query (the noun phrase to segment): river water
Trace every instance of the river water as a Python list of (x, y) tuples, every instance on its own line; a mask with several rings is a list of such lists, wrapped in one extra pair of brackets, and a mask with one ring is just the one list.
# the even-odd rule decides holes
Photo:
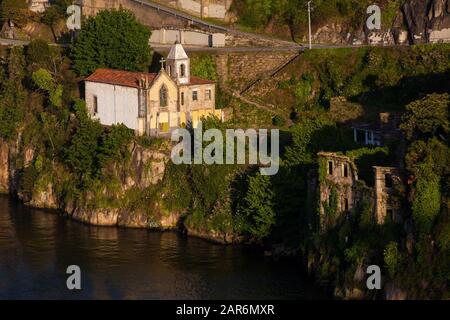
[[(323, 294), (302, 275), (300, 266), (292, 261), (275, 262), (243, 247), (217, 245), (197, 238), (184, 238), (174, 232), (161, 233), (144, 230), (87, 226), (67, 219), (57, 214), (28, 208), (6, 197), (0, 197), (0, 299), (311, 299), (324, 298)], [(81, 291), (71, 291), (66, 288), (66, 270), (69, 265), (78, 265), (81, 269)]]

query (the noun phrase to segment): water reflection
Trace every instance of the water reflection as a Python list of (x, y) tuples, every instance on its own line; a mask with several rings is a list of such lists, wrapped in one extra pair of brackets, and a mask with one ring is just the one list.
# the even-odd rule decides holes
[[(0, 298), (19, 299), (26, 298), (49, 299), (63, 298), (100, 299), (277, 299), (285, 298), (296, 299), (309, 299), (323, 297), (315, 288), (305, 281), (296, 265), (292, 263), (274, 263), (260, 256), (237, 247), (215, 245), (202, 240), (193, 238), (185, 239), (174, 233), (160, 233), (143, 230), (93, 227), (80, 224), (50, 213), (26, 208), (0, 196)], [(66, 267), (72, 264), (80, 265), (82, 272), (82, 290), (75, 292), (66, 289)]]

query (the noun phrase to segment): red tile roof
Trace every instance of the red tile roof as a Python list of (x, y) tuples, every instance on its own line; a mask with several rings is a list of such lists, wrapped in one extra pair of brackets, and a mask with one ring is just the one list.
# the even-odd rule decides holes
[[(155, 79), (158, 73), (131, 72), (129, 71), (116, 70), (112, 69), (97, 69), (94, 73), (86, 78), (85, 81), (104, 83), (108, 84), (125, 86), (130, 87), (139, 88), (139, 81), (143, 78), (147, 78), (147, 82), (151, 85)], [(215, 81), (208, 80), (193, 76), (190, 76), (190, 83), (184, 85), (191, 85), (214, 84)]]
[(156, 73), (152, 73), (134, 72), (118, 70), (108, 69), (97, 69), (94, 73), (86, 78), (85, 81), (97, 82), (102, 83), (117, 85), (125, 86), (130, 87), (139, 88), (139, 81), (144, 78), (147, 78), (147, 82), (150, 84), (153, 82), (157, 75)]

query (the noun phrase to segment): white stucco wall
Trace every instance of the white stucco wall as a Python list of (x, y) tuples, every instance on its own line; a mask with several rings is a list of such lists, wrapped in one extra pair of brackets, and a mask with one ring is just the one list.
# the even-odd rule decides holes
[[(131, 129), (136, 130), (138, 129), (138, 90), (135, 88), (111, 85), (86, 81), (86, 101), (88, 109), (92, 117), (98, 119), (102, 125), (109, 125), (122, 123)], [(98, 113), (94, 116), (93, 111), (94, 96), (97, 96), (98, 106)]]
[(450, 28), (445, 29), (439, 30), (434, 30), (430, 32), (429, 36), (429, 40), (431, 43), (444, 42), (450, 42)]
[(182, 45), (192, 45), (210, 47), (208, 46), (217, 47), (225, 47), (225, 33), (209, 33), (200, 31), (192, 30), (158, 29), (160, 30), (152, 30), (152, 34), (149, 40), (150, 44), (173, 44), (176, 40), (180, 41)]

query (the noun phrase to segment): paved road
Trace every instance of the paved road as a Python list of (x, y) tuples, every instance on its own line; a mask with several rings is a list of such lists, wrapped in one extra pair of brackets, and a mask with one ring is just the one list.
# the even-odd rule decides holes
[(210, 29), (216, 30), (222, 32), (245, 36), (250, 37), (276, 41), (280, 43), (285, 43), (285, 46), (298, 46), (295, 42), (277, 39), (272, 38), (267, 36), (254, 33), (245, 32), (224, 26), (214, 24), (196, 17), (180, 11), (176, 9), (168, 7), (158, 3), (153, 2), (149, 0), (130, 0), (140, 4), (143, 6), (147, 6), (174, 16), (178, 18), (184, 19), (191, 22), (191, 23), (199, 25), (205, 28)]
[[(264, 52), (297, 51), (303, 51), (305, 47), (301, 46), (296, 46), (274, 47), (223, 47), (217, 48), (194, 46), (184, 45), (184, 47), (187, 51), (196, 52), (206, 52), (204, 51), (211, 52)], [(7, 46), (20, 46), (27, 45), (30, 41), (19, 40), (15, 40), (0, 38), (0, 45)], [(168, 44), (167, 45), (161, 44), (151, 44), (151, 47), (156, 51), (168, 51), (172, 45)], [(52, 44), (50, 45), (66, 47), (71, 44)]]
[[(30, 41), (22, 40), (14, 40), (10, 39), (0, 38), (0, 45), (3, 46), (23, 46), (29, 44)], [(54, 46), (67, 47), (71, 45), (69, 44), (63, 44), (49, 43), (50, 46)]]
[(15, 45), (25, 45), (29, 43), (29, 41), (15, 40), (6, 39), (0, 38), (0, 45), (6, 46)]
[[(275, 52), (286, 51), (297, 52), (304, 51), (306, 48), (300, 45), (292, 46), (270, 47), (225, 47), (220, 47), (216, 48), (210, 47), (203, 47), (199, 46), (183, 45), (184, 48), (189, 52), (234, 52)], [(162, 51), (164, 52), (170, 50), (172, 45), (168, 44), (151, 44), (151, 47), (156, 51)]]

